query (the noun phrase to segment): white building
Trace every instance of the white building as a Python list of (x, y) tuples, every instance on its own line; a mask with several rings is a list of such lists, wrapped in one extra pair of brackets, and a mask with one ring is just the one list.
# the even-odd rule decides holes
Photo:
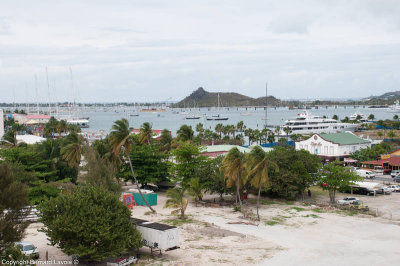
[(371, 147), (371, 142), (358, 137), (350, 132), (340, 132), (342, 133), (315, 134), (306, 140), (296, 142), (295, 145), (296, 150), (308, 150), (311, 154), (315, 154), (327, 159), (332, 160), (348, 157), (352, 153), (356, 151), (364, 148)]

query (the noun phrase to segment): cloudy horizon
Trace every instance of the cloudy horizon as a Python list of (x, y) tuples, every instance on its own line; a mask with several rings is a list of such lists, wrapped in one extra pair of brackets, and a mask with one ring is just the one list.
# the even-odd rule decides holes
[[(37, 79), (39, 101), (71, 101), (75, 98), (78, 102), (134, 102), (179, 101), (200, 87), (212, 92), (235, 92), (254, 97), (264, 96), (265, 82), (268, 81), (269, 94), (281, 99), (294, 99), (359, 98), (399, 90), (400, 52), (400, 4), (397, 0), (309, 1), (227, 1), (141, 1), (36, 1), (21, 0), (0, 3), (0, 86), (3, 102), (35, 102), (35, 75)], [(76, 93), (71, 92), (70, 67)], [(50, 93), (49, 93), (46, 76), (46, 66), (48, 70)]]

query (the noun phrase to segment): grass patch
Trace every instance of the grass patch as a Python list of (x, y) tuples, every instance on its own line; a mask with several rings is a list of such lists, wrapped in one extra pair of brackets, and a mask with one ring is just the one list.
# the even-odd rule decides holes
[(150, 211), (148, 211), (143, 214), (145, 215), (150, 215), (154, 212)]
[[(275, 200), (277, 201), (272, 200), (268, 200), (260, 199), (260, 204), (263, 205), (294, 205), (295, 202), (293, 201), (283, 201)], [(257, 199), (253, 198), (247, 200), (252, 204), (256, 204), (257, 203)]]
[(197, 222), (191, 218), (186, 217), (183, 219), (175, 218), (162, 220), (161, 222), (163, 222), (169, 224), (173, 226), (182, 226), (183, 224), (187, 224)]
[(195, 246), (191, 245), (190, 248), (205, 250), (216, 250), (217, 248), (218, 247), (205, 245), (199, 246)]
[(265, 224), (266, 225), (272, 226), (277, 224), (280, 222), (270, 220), (268, 221), (266, 221)]
[(314, 212), (317, 213), (324, 213), (324, 210), (320, 208), (314, 208), (310, 210)]
[(302, 216), (303, 217), (310, 218), (308, 217), (315, 218), (320, 218), (318, 215), (314, 214), (310, 214)]
[(185, 242), (197, 241), (203, 238), (200, 236), (196, 236), (192, 239), (186, 239)]
[(288, 209), (286, 209), (287, 211), (292, 210), (296, 210), (298, 212), (304, 211), (307, 209), (300, 207), (292, 207)]
[(274, 226), (272, 225), (281, 224), (283, 223), (287, 220), (285, 219), (291, 218), (290, 216), (286, 216), (278, 215), (279, 216), (275, 216), (265, 222), (265, 225)]

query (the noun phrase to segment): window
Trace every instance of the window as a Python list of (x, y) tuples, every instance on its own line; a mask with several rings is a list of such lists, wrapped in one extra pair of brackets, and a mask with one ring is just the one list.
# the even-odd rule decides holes
[(328, 146), (324, 146), (324, 154), (328, 154)]

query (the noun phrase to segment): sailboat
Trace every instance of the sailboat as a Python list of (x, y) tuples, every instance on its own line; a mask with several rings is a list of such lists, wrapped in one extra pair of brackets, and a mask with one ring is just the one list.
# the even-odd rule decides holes
[(129, 113), (129, 116), (134, 116), (135, 117), (139, 116), (139, 113), (137, 112), (136, 103), (134, 105), (134, 111), (131, 113)]
[[(228, 120), (228, 117), (222, 116), (218, 113), (217, 115), (212, 115), (210, 118), (208, 115), (206, 119), (209, 120)], [(218, 112), (220, 112), (220, 96), (218, 92)]]
[(74, 88), (73, 81), (72, 70), (70, 67), (71, 85), (72, 91), (74, 95), (74, 101), (73, 106), (74, 116), (69, 119), (67, 119), (67, 123), (73, 125), (75, 125), (81, 128), (89, 128), (89, 118), (78, 118), (77, 114), (78, 112), (75, 102), (76, 93)]

